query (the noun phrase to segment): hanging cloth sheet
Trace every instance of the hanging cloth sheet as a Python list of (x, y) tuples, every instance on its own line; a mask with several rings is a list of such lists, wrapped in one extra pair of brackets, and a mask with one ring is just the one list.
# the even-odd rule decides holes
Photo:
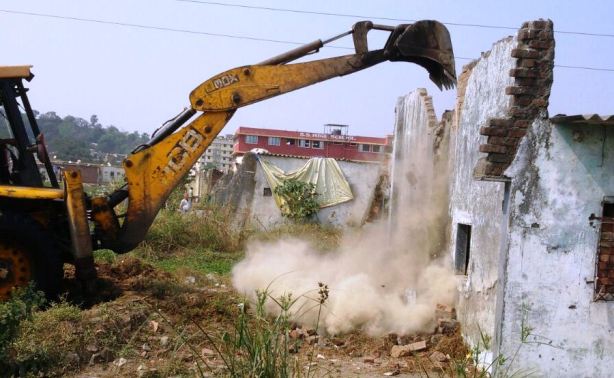
[(320, 208), (328, 207), (346, 202), (353, 199), (353, 195), (349, 185), (343, 173), (336, 160), (332, 158), (310, 158), (303, 167), (286, 173), (278, 167), (267, 161), (261, 156), (257, 156), (271, 189), (277, 206), (281, 209), (284, 199), (279, 196), (275, 193), (275, 188), (283, 183), (284, 180), (293, 179), (305, 182), (312, 183), (316, 186), (317, 198)]

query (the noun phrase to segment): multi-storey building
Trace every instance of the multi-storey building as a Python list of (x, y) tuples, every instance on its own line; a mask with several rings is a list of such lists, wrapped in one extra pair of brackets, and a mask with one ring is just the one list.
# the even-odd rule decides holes
[(230, 169), (233, 158), (232, 156), (233, 152), (233, 143), (234, 135), (227, 135), (225, 136), (220, 136), (216, 137), (200, 159), (198, 166), (201, 170), (205, 170), (209, 168), (215, 168), (226, 173)]
[(377, 137), (353, 136), (347, 134), (348, 125), (327, 124), (323, 133), (317, 133), (245, 127), (239, 127), (234, 136), (234, 155), (239, 156), (253, 150), (264, 150), (269, 153), (274, 154), (303, 157), (328, 157), (343, 160), (371, 162), (383, 160), (387, 153), (391, 152), (391, 137)]

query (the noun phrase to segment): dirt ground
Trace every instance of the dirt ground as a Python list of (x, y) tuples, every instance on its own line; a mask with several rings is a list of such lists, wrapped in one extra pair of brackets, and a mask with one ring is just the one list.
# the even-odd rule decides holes
[[(81, 332), (93, 333), (94, 337), (85, 346), (85, 350), (74, 351), (73, 368), (64, 372), (73, 377), (139, 377), (196, 376), (200, 374), (207, 376), (224, 376), (227, 372), (216, 348), (216, 341), (226, 331), (232, 331), (241, 299), (231, 288), (227, 277), (216, 275), (174, 275), (158, 270), (136, 258), (127, 257), (112, 264), (98, 263), (99, 287), (96, 295), (83, 313)], [(432, 333), (400, 336), (396, 335), (374, 338), (357, 333), (331, 337), (318, 337), (313, 330), (297, 328), (290, 333), (292, 362), (310, 376), (350, 377), (354, 376), (369, 377), (392, 376), (410, 377), (427, 376), (450, 376), (452, 361), (465, 358), (467, 350), (460, 337), (458, 327), (447, 329), (440, 327)], [(414, 351), (403, 357), (391, 357), (392, 346), (424, 342), (425, 348)], [(84, 301), (74, 286), (73, 272), (68, 269), (65, 280), (70, 294), (69, 299), (74, 302)]]

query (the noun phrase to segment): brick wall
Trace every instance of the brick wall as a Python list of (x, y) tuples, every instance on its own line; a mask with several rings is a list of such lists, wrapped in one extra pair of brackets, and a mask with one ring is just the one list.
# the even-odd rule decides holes
[(517, 36), (518, 44), (512, 51), (512, 57), (517, 59), (515, 68), (511, 69), (509, 75), (514, 77), (514, 85), (506, 88), (506, 94), (512, 96), (512, 101), (507, 117), (491, 119), (488, 125), (480, 129), (480, 134), (488, 137), (486, 144), (480, 145), (479, 151), (488, 155), (480, 159), (474, 173), (476, 177), (485, 179), (492, 178), (503, 178), (503, 174), (515, 157), (520, 143), (534, 119), (541, 117), (548, 118), (547, 108), (553, 78), (554, 50), (553, 23), (549, 20), (539, 20), (524, 23), (519, 31)]
[(614, 300), (614, 213), (604, 211), (601, 223), (601, 231), (598, 252), (596, 286), (596, 300)]

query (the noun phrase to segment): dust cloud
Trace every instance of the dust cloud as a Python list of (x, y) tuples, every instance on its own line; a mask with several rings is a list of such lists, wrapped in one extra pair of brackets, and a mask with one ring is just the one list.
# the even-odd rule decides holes
[[(392, 171), (393, 181), (390, 205), (392, 210), (390, 220), (346, 231), (338, 249), (331, 252), (318, 252), (306, 240), (286, 239), (271, 243), (252, 243), (248, 245), (245, 259), (236, 265), (233, 271), (233, 284), (238, 291), (254, 300), (256, 289), (266, 289), (274, 298), (290, 293), (298, 300), (293, 307), (293, 321), (311, 327), (318, 325), (318, 331), (340, 335), (357, 329), (373, 336), (389, 333), (405, 334), (433, 329), (436, 304), (452, 305), (455, 299), (456, 284), (449, 257), (443, 252), (448, 232), (447, 217), (448, 202), (447, 187), (447, 136), (441, 132), (423, 132), (408, 130), (396, 141)], [(318, 305), (318, 281), (328, 285), (329, 297), (323, 306)], [(279, 305), (269, 300), (267, 309), (273, 314), (279, 311)], [(400, 102), (401, 112), (407, 104)]]

